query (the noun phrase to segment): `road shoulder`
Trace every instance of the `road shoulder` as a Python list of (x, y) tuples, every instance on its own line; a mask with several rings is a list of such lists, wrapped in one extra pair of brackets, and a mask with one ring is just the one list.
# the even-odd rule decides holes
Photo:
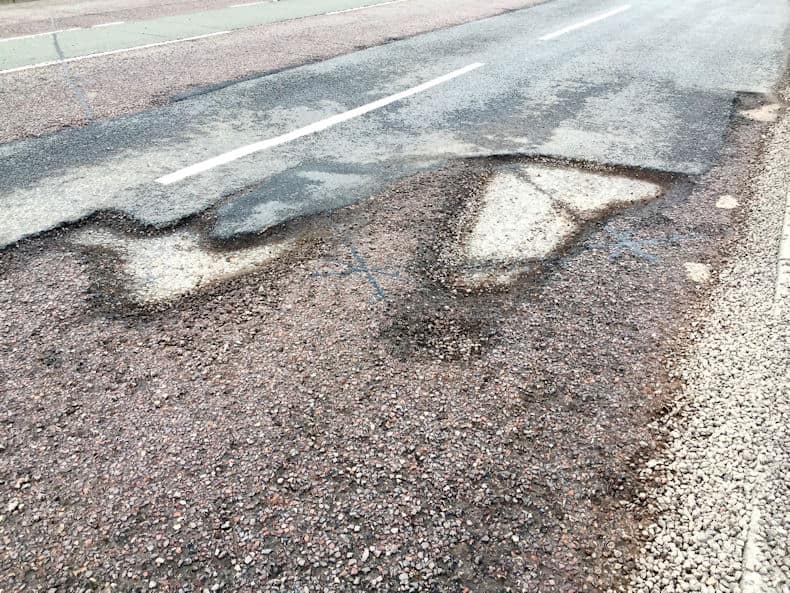
[(790, 187), (790, 115), (785, 111), (764, 138), (763, 154), (751, 167), (750, 191), (718, 201), (720, 207), (743, 208), (745, 220), (743, 239), (736, 244), (729, 264), (722, 272), (704, 321), (699, 327), (687, 355), (677, 363), (675, 371), (686, 384), (680, 399), (685, 406), (682, 413), (660, 420), (671, 439), (664, 454), (649, 461), (640, 474), (651, 487), (645, 504), (654, 518), (643, 531), (649, 540), (637, 561), (630, 588), (637, 593), (676, 591), (741, 591), (745, 593), (786, 592), (790, 577), (788, 541), (790, 525), (790, 504), (787, 477), (790, 473), (790, 445), (787, 428), (790, 423), (787, 376), (788, 308), (781, 247), (787, 232), (787, 198)]

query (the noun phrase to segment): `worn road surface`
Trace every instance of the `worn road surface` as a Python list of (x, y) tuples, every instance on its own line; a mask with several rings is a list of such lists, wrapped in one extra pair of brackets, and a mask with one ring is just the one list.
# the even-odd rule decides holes
[[(446, 163), (451, 158), (499, 155), (544, 155), (694, 175), (709, 169), (721, 145), (737, 92), (766, 93), (783, 67), (783, 37), (788, 17), (787, 3), (778, 1), (758, 4), (649, 2), (632, 6), (585, 2), (559, 1), (377, 47), (202, 94), (159, 109), (39, 139), (7, 144), (0, 149), (4, 172), (0, 184), (0, 244), (5, 245), (104, 209), (122, 212), (142, 224), (165, 226), (210, 208), (217, 208), (211, 237), (225, 239), (261, 231), (290, 218), (342, 206), (371, 195), (399, 178)], [(608, 15), (602, 20), (584, 25), (584, 20)]]

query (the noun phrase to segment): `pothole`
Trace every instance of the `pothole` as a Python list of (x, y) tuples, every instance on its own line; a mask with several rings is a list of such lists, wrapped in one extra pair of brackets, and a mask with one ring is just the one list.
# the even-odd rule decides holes
[(509, 283), (532, 263), (546, 259), (554, 254), (588, 223), (614, 207), (651, 199), (661, 194), (661, 188), (658, 184), (643, 180), (576, 169), (533, 164), (507, 166), (496, 173), (482, 196), (479, 213), (464, 244), (460, 248), (461, 259), (465, 261), (463, 276), (458, 282), (467, 286), (502, 285)]
[(151, 303), (175, 298), (200, 289), (210, 284), (249, 272), (281, 255), (293, 245), (292, 240), (228, 251), (209, 250), (194, 232), (183, 230), (166, 235), (151, 237), (135, 237), (121, 234), (105, 229), (90, 229), (78, 233), (71, 240), (78, 246), (108, 249), (118, 254), (121, 264), (121, 273), (129, 282), (128, 291), (131, 299), (143, 303)]

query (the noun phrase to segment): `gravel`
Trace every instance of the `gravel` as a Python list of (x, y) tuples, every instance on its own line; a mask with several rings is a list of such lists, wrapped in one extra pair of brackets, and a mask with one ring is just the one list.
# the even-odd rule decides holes
[(790, 117), (785, 115), (766, 139), (763, 160), (755, 166), (750, 190), (746, 195), (724, 196), (715, 205), (721, 208), (744, 208), (747, 228), (729, 267), (721, 272), (705, 322), (699, 326), (687, 357), (675, 369), (686, 385), (680, 400), (687, 403), (683, 414), (669, 418), (670, 444), (663, 455), (648, 462), (641, 475), (647, 483), (665, 483), (649, 492), (646, 503), (656, 518), (645, 528), (650, 539), (637, 563), (629, 589), (635, 593), (688, 591), (762, 593), (785, 593), (790, 585), (790, 393), (788, 382), (788, 299), (776, 300), (777, 256), (790, 180)]
[[(633, 512), (620, 504), (634, 496), (636, 460), (653, 449), (647, 421), (661, 411), (671, 390), (662, 363), (674, 342), (683, 307), (704, 297), (704, 291), (686, 279), (684, 261), (710, 261), (729, 224), (726, 212), (691, 213), (686, 193), (677, 190), (594, 224), (558, 259), (500, 291), (458, 291), (439, 255), (469, 229), (457, 223), (475, 206), (493, 172), (490, 164), (475, 161), (411, 179), (366, 202), (282, 228), (264, 241), (300, 236), (298, 246), (256, 271), (156, 307), (133, 304), (112, 254), (75, 251), (69, 240), (83, 231), (60, 230), (3, 252), (0, 280), (0, 385), (6, 405), (0, 417), (2, 503), (14, 506), (0, 525), (0, 586), (7, 589), (147, 588), (153, 580), (158, 591), (321, 591), (600, 590), (623, 572), (620, 548), (633, 543)], [(615, 229), (638, 229), (639, 237), (698, 232), (703, 224), (708, 238), (650, 245), (654, 263), (628, 253), (611, 260), (605, 250), (585, 247), (585, 240), (599, 245)], [(126, 228), (128, 234), (145, 236), (145, 230)], [(28, 487), (13, 488), (24, 477)]]

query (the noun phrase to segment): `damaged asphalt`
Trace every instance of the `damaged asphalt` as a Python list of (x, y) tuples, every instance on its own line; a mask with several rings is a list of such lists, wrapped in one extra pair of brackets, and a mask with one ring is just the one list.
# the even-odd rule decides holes
[[(285, 591), (542, 592), (675, 591), (662, 572), (683, 569), (665, 559), (689, 533), (665, 533), (662, 512), (681, 513), (663, 455), (676, 453), (683, 417), (676, 417), (686, 349), (706, 317), (710, 300), (745, 240), (774, 244), (755, 213), (779, 211), (780, 182), (772, 178), (769, 198), (756, 194), (755, 163), (773, 122), (759, 114), (780, 112), (767, 97), (783, 64), (787, 5), (776, 2), (646, 3), (552, 41), (539, 38), (612, 5), (562, 0), (234, 85), (144, 113), (0, 146), (0, 394), (0, 589), (12, 591)], [(575, 225), (545, 252), (476, 259), (470, 247), (496, 182), (517, 171), (525, 179), (543, 172), (559, 181), (611, 177), (638, 188), (614, 201), (546, 192)], [(426, 91), (316, 134), (248, 156), (170, 185), (156, 183), (161, 175), (424, 83), (477, 60), (485, 65)], [(770, 264), (759, 249), (761, 295), (769, 294)], [(493, 272), (497, 282), (469, 282), (469, 270)], [(713, 577), (704, 559), (693, 570), (706, 587)], [(727, 579), (741, 559), (727, 558)], [(759, 327), (759, 307), (745, 319)], [(729, 324), (726, 306), (716, 323)]]
[[(4, 174), (0, 180), (0, 243), (7, 244), (105, 209), (122, 212), (144, 225), (168, 225), (212, 207), (218, 210), (211, 236), (220, 240), (258, 232), (287, 219), (353, 203), (383, 189), (399, 178), (441, 166), (452, 158), (505, 154), (544, 155), (697, 175), (710, 167), (720, 150), (737, 91), (768, 92), (783, 66), (783, 37), (789, 10), (784, 2), (708, 6), (705, 2), (641, 4), (581, 30), (542, 42), (541, 36), (609, 6), (568, 1), (550, 3), (422, 35), (252, 80), (150, 111), (0, 147)], [(186, 167), (268, 138), (275, 138), (465, 68), (471, 64), (483, 64), (469, 72), (354, 119), (165, 185), (157, 181)], [(728, 55), (713, 72), (700, 56)]]
[[(392, 591), (601, 591), (626, 584), (642, 542), (639, 525), (652, 518), (641, 502), (638, 470), (668, 436), (649, 424), (670, 408), (677, 383), (667, 365), (702, 311), (710, 286), (687, 277), (687, 262), (705, 262), (715, 274), (739, 233), (739, 211), (715, 206), (725, 191), (748, 201), (743, 154), (757, 149), (763, 123), (740, 123), (733, 132), (724, 161), (696, 185), (665, 183), (662, 195), (594, 219), (575, 242), (504, 288), (476, 290), (460, 287), (448, 247), (464, 244), (485, 191), (503, 163), (474, 160), (408, 178), (368, 201), (279, 227), (268, 240), (299, 236), (295, 249), (257, 270), (167, 303), (142, 306), (125, 303), (113, 255), (77, 249), (69, 231), (59, 231), (5, 252), (0, 285), (3, 388), (7, 403), (1, 424), (5, 483), (17, 485), (2, 517), (3, 582), (75, 590)], [(650, 257), (628, 248), (616, 255), (617, 237), (626, 235)]]

